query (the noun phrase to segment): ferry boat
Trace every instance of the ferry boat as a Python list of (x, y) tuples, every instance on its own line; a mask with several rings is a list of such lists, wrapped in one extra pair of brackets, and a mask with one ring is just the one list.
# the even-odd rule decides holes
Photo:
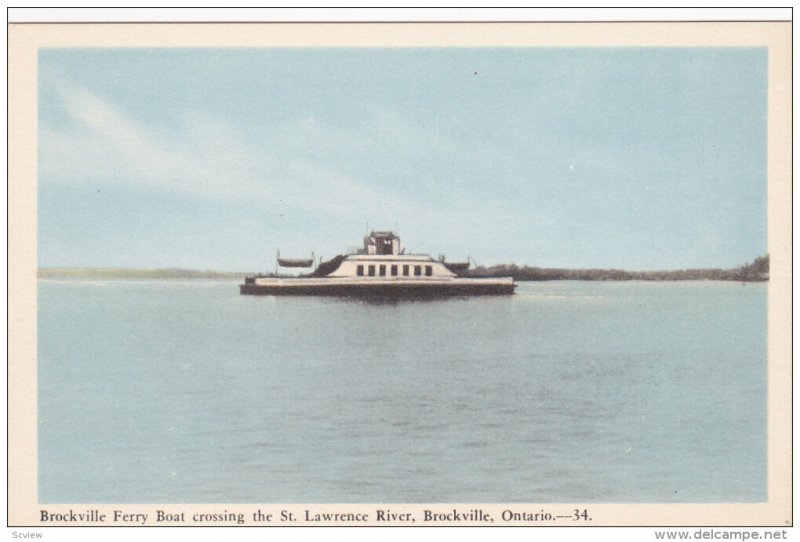
[[(446, 263), (443, 257), (437, 260), (426, 254), (407, 254), (400, 244), (400, 238), (392, 231), (374, 231), (364, 237), (363, 249), (320, 263), (312, 273), (294, 277), (264, 276), (259, 275), (246, 277), (240, 288), (241, 295), (322, 295), (345, 296), (406, 297), (418, 298), (448, 296), (497, 295), (513, 294), (515, 286), (511, 277), (497, 278), (471, 278), (459, 276), (458, 272), (464, 272), (470, 266), (468, 262)], [(298, 267), (298, 260), (290, 260), (291, 267)], [(303, 261), (310, 266), (311, 261)]]

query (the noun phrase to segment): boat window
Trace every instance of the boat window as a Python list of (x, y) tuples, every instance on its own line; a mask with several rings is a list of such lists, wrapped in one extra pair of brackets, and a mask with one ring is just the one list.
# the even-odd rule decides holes
[(398, 266), (396, 265), (392, 265), (391, 268), (391, 275), (393, 276), (397, 276), (398, 274)]
[(403, 265), (403, 276), (409, 276), (409, 265)]
[(428, 276), (432, 276), (432, 266), (428, 265), (426, 265), (425, 268), (425, 275)]
[(368, 275), (371, 276), (375, 276), (375, 265), (369, 265), (368, 268)]
[(417, 276), (421, 276), (422, 272), (422, 266), (418, 265), (414, 266), (414, 275)]
[(386, 274), (386, 266), (384, 265), (380, 265), (379, 268), (379, 275), (381, 276), (385, 276)]
[(359, 276), (363, 276), (364, 274), (364, 266), (359, 264), (358, 266), (357, 264), (357, 275)]

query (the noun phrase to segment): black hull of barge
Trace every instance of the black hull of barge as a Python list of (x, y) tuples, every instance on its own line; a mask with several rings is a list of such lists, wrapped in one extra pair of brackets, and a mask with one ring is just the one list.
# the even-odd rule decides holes
[(422, 299), (448, 297), (460, 297), (484, 295), (510, 295), (514, 293), (515, 284), (464, 284), (450, 285), (446, 284), (406, 285), (401, 284), (347, 285), (293, 285), (289, 287), (285, 286), (250, 284), (240, 284), (240, 295), (282, 296), (329, 296), (342, 297), (397, 298)]

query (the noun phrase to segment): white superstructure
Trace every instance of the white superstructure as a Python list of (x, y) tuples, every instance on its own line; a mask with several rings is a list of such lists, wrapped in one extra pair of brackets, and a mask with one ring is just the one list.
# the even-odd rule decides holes
[(443, 262), (435, 260), (427, 255), (406, 254), (402, 253), (399, 237), (391, 232), (373, 232), (364, 238), (364, 248), (355, 254), (347, 255), (335, 271), (326, 276), (331, 277), (355, 277), (372, 278), (384, 280), (414, 280), (452, 278), (458, 276), (445, 266)]

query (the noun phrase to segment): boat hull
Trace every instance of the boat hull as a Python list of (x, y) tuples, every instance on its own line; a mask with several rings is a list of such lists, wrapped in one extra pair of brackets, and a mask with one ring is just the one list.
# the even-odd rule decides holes
[(277, 295), (362, 297), (395, 298), (415, 298), (419, 299), (439, 297), (458, 297), (484, 295), (509, 295), (514, 293), (515, 285), (511, 279), (469, 279), (401, 281), (318, 279), (258, 279), (240, 284), (240, 295)]

